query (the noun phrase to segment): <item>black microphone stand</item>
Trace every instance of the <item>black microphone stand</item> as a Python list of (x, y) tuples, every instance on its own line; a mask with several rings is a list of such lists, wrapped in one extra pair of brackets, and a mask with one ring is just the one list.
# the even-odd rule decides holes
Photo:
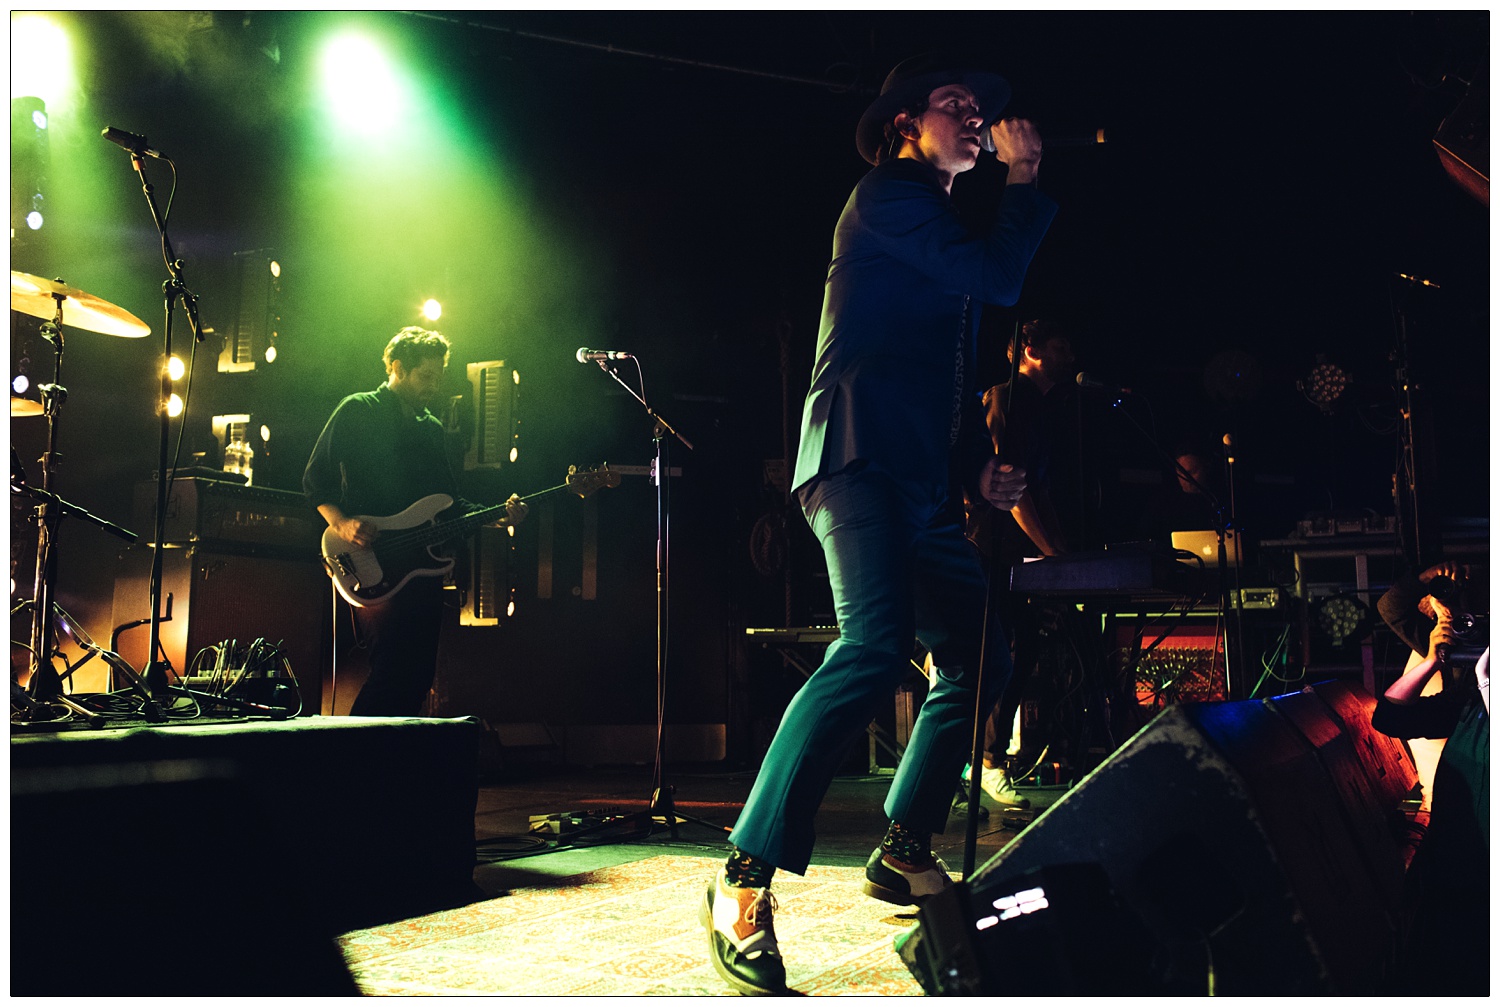
[(147, 664), (144, 673), (145, 682), (155, 698), (164, 699), (168, 693), (167, 663), (159, 658), (164, 543), (167, 503), (171, 480), (168, 468), (171, 418), (168, 409), (172, 386), (169, 368), (172, 355), (174, 313), (177, 300), (182, 300), (195, 340), (202, 342), (203, 334), (197, 313), (197, 297), (185, 286), (183, 261), (175, 257), (166, 227), (166, 221), (156, 206), (153, 188), (144, 174), (142, 151), (130, 151), (132, 166), (139, 178), (155, 225), (161, 237), (163, 255), (170, 275), (163, 285), (165, 322), (159, 409), (160, 422), (155, 527), (149, 596), (151, 608)]
[[(625, 382), (611, 363), (603, 358), (596, 360), (600, 367), (643, 407), (654, 422), (652, 435), (656, 451), (653, 476), (657, 495), (656, 595), (657, 604), (656, 691), (656, 732), (652, 792), (641, 830), (648, 835), (654, 818), (663, 817), (673, 840), (678, 839), (678, 821), (697, 824), (726, 835), (731, 830), (701, 819), (678, 815), (674, 801), (675, 787), (666, 781), (665, 756), (665, 711), (668, 644), (669, 500), (669, 434), (690, 451), (694, 446), (667, 421), (652, 409), (643, 396), (645, 382), (641, 379), (642, 393), (638, 393)], [(590, 828), (573, 833), (574, 837), (594, 830)]]
[(1434, 471), (1421, 437), (1427, 418), (1422, 386), (1413, 376), (1409, 348), (1407, 300), (1418, 285), (1437, 287), (1430, 282), (1402, 274), (1396, 276), (1405, 281), (1404, 288), (1392, 299), (1395, 319), (1395, 343), (1390, 355), (1397, 387), (1399, 418), (1397, 430), (1399, 456), (1394, 495), (1398, 521), (1397, 536), (1408, 569), (1421, 570), (1441, 551), (1435, 535), (1429, 536), (1431, 522), (1424, 519), (1422, 508), (1429, 476)]
[[(984, 726), (990, 712), (985, 703), (985, 674), (987, 661), (996, 642), (991, 639), (990, 629), (995, 620), (994, 608), (998, 596), (997, 585), (1002, 572), (998, 547), (998, 536), (992, 536), (990, 553), (986, 561), (986, 585), (983, 622), (980, 639), (979, 666), (976, 674), (974, 711), (971, 737), (965, 842), (962, 876), (966, 880), (972, 877), (976, 862), (981, 786)], [(1020, 324), (1017, 320), (1013, 329), (1010, 344), (1011, 373), (1001, 410), (1006, 429), (1009, 425), (1014, 388), (1019, 376)], [(1008, 645), (1002, 634), (999, 645)], [(997, 695), (994, 702), (999, 702), (1002, 697)]]

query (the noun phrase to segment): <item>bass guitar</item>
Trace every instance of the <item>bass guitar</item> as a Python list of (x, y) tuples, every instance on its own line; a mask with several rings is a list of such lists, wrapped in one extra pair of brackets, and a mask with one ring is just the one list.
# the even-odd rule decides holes
[[(438, 520), (436, 516), (453, 505), (453, 499), (445, 494), (434, 494), (423, 498), (399, 513), (384, 517), (363, 516), (359, 519), (376, 525), (380, 532), (369, 547), (358, 547), (337, 535), (331, 527), (324, 530), (321, 542), (322, 560), (340, 595), (354, 607), (376, 607), (388, 601), (414, 577), (445, 576), (456, 564), (447, 547), (471, 534), (476, 529), (499, 519), (508, 511), (505, 503), (478, 509), (448, 520)], [(570, 465), (565, 483), (520, 498), (524, 503), (564, 489), (586, 498), (599, 488), (618, 486), (621, 477), (604, 465), (584, 470)]]

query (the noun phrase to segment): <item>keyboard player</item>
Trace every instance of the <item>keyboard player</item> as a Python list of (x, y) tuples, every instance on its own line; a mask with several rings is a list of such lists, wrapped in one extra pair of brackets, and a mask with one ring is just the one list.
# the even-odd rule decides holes
[(995, 589), (1006, 583), (1004, 571), (1031, 556), (1062, 556), (1080, 539), (1075, 482), (1082, 469), (1078, 446), (1079, 396), (1073, 377), (1075, 360), (1071, 338), (1061, 323), (1047, 319), (1035, 319), (1022, 324), (1007, 354), (1015, 371), (1012, 380), (989, 389), (984, 398), (990, 432), (1002, 459), (1025, 466), (1028, 476), (1027, 490), (1012, 513), (996, 511), (981, 505), (970, 507), (970, 534), (987, 557), (996, 581), (991, 593), (1001, 625), (1013, 626), (1014, 671), (1008, 686), (985, 723), (981, 789), (1001, 807), (1027, 808), (1031, 803), (1015, 791), (1014, 767), (1030, 768), (1015, 724), (1021, 703), (1036, 678), (1044, 628), (1062, 616), (1062, 609)]

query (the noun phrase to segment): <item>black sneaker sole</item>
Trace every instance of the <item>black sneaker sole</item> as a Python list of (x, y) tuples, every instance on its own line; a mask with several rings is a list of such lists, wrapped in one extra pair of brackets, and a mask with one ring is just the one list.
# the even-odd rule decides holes
[(862, 887), (862, 891), (866, 895), (885, 902), (902, 906), (915, 906), (920, 903), (908, 893), (904, 893), (887, 888), (867, 879)]

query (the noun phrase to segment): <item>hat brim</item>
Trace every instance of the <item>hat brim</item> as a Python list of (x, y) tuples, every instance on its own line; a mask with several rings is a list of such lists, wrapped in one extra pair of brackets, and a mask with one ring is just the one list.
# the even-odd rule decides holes
[(856, 133), (856, 145), (862, 157), (871, 164), (875, 164), (878, 153), (885, 142), (884, 128), (903, 108), (916, 100), (926, 98), (936, 89), (951, 84), (964, 84), (975, 94), (985, 127), (998, 118), (1011, 96), (1011, 87), (1004, 77), (988, 71), (936, 71), (909, 78), (876, 98), (861, 116)]

